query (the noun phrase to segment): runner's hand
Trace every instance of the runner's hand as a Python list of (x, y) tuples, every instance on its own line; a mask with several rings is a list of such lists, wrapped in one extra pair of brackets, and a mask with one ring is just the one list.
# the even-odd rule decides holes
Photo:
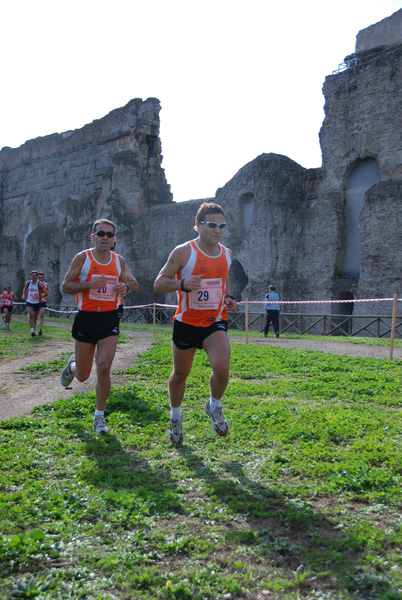
[(115, 292), (121, 296), (121, 297), (125, 297), (128, 291), (126, 282), (120, 282), (120, 281), (116, 284), (115, 288)]
[(196, 290), (200, 289), (201, 283), (201, 281), (203, 277), (202, 275), (192, 275), (192, 276), (185, 278), (184, 285), (185, 289), (190, 290)]
[(98, 289), (107, 285), (107, 277), (103, 275), (100, 276), (95, 278), (85, 283), (89, 284), (88, 285), (88, 289)]
[(225, 304), (228, 310), (232, 312), (237, 312), (238, 308), (238, 303), (233, 299), (226, 296), (225, 299)]

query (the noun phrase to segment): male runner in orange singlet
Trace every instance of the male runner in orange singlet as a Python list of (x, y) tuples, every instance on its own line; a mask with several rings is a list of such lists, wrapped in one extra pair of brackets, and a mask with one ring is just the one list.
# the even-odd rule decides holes
[(178, 307), (174, 318), (173, 341), (173, 370), (169, 380), (169, 393), (171, 408), (171, 415), (169, 437), (172, 443), (182, 445), (184, 438), (181, 405), (185, 392), (187, 379), (190, 373), (196, 349), (204, 349), (208, 356), (212, 370), (210, 377), (210, 397), (203, 408), (210, 418), (213, 432), (220, 436), (226, 436), (228, 432), (228, 424), (223, 414), (221, 400), (229, 380), (230, 349), (227, 333), (227, 309), (235, 313), (239, 307), (230, 292), (228, 273), (232, 260), (232, 252), (219, 243), (226, 223), (222, 207), (212, 202), (205, 202), (199, 208), (196, 216), (194, 229), (198, 232), (198, 237), (174, 248), (166, 263), (159, 273), (154, 283), (155, 291), (161, 293), (178, 292)]
[(115, 354), (119, 332), (118, 299), (126, 295), (128, 288), (126, 277), (126, 267), (124, 258), (110, 250), (116, 240), (114, 223), (106, 219), (100, 219), (94, 222), (91, 238), (95, 246), (76, 254), (62, 284), (62, 291), (66, 294), (76, 294), (78, 312), (73, 323), (72, 334), (75, 340), (75, 353), (70, 358), (60, 377), (63, 386), (67, 388), (75, 377), (82, 382), (87, 380), (90, 375), (95, 355), (97, 371), (96, 396), (96, 409), (93, 421), (93, 425), (95, 433), (109, 433), (104, 418), (104, 412), (111, 385), (110, 371)]

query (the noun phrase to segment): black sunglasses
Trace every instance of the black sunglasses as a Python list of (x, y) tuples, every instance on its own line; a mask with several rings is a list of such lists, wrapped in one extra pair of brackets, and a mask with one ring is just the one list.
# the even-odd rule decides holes
[(206, 224), (209, 228), (214, 229), (217, 227), (219, 227), (219, 229), (224, 229), (224, 228), (226, 225), (226, 223), (221, 223), (219, 224), (214, 222), (200, 221), (200, 224)]
[(105, 237), (111, 238), (115, 237), (115, 234), (111, 232), (106, 232), (102, 230), (101, 230), (94, 232), (94, 235), (101, 237), (107, 236)]

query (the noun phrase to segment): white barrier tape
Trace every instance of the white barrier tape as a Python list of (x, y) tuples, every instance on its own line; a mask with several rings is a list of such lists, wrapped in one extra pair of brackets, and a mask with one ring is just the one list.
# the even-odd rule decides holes
[(46, 310), (50, 312), (60, 313), (61, 314), (69, 312), (67, 313), (71, 314), (74, 313), (78, 313), (78, 310), (76, 309), (70, 308), (62, 310), (52, 309), (48, 307), (46, 307)]

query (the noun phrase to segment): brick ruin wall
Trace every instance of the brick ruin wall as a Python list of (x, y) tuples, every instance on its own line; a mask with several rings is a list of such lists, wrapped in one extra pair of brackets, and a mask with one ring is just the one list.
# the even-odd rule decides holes
[(172, 196), (161, 165), (161, 151), (159, 135), (159, 101), (155, 99), (142, 100), (136, 99), (119, 109), (79, 130), (48, 136), (27, 142), (17, 149), (3, 148), (0, 153), (0, 225), (4, 241), (0, 261), (0, 284), (10, 283), (19, 294), (32, 268), (43, 269), (50, 287), (49, 302), (55, 304), (60, 302), (73, 303), (73, 298), (62, 298), (60, 290), (61, 282), (75, 253), (90, 245), (90, 226), (97, 217), (113, 219), (119, 226), (119, 250), (132, 265), (138, 265), (139, 247), (146, 243), (146, 233), (143, 228), (143, 217), (153, 204), (172, 203)]
[[(402, 78), (402, 44), (371, 46), (364, 47), (346, 59), (357, 58), (357, 64), (341, 73), (328, 76), (324, 82), (325, 118), (320, 133), (322, 168), (307, 170), (287, 157), (275, 154), (263, 154), (240, 169), (232, 179), (216, 192), (215, 200), (224, 207), (228, 224), (223, 240), (233, 250), (234, 262), (230, 275), (232, 288), (239, 299), (262, 300), (271, 281), (275, 283), (283, 298), (290, 300), (391, 297), (394, 293), (402, 294), (402, 265), (398, 252), (401, 245), (402, 187), (401, 98)], [(4, 241), (0, 262), (0, 286), (9, 282), (19, 293), (33, 266), (44, 270), (50, 285), (50, 303), (73, 304), (73, 297), (61, 297), (60, 284), (74, 254), (90, 245), (90, 226), (94, 219), (104, 217), (115, 220), (118, 230), (118, 250), (125, 258), (140, 282), (140, 293), (129, 295), (128, 303), (175, 302), (174, 295), (163, 297), (153, 293), (153, 280), (173, 247), (193, 236), (194, 217), (201, 200), (174, 203), (162, 167), (161, 142), (159, 136), (159, 100), (136, 100), (81, 129), (30, 141), (17, 149), (5, 148), (0, 151), (0, 225)], [(364, 192), (358, 224), (360, 273), (355, 278), (345, 273), (346, 216), (347, 192), (354, 171), (371, 160), (378, 167), (379, 179)], [(389, 313), (391, 306), (354, 305), (356, 314)], [(320, 314), (339, 311), (325, 304), (303, 310)]]

